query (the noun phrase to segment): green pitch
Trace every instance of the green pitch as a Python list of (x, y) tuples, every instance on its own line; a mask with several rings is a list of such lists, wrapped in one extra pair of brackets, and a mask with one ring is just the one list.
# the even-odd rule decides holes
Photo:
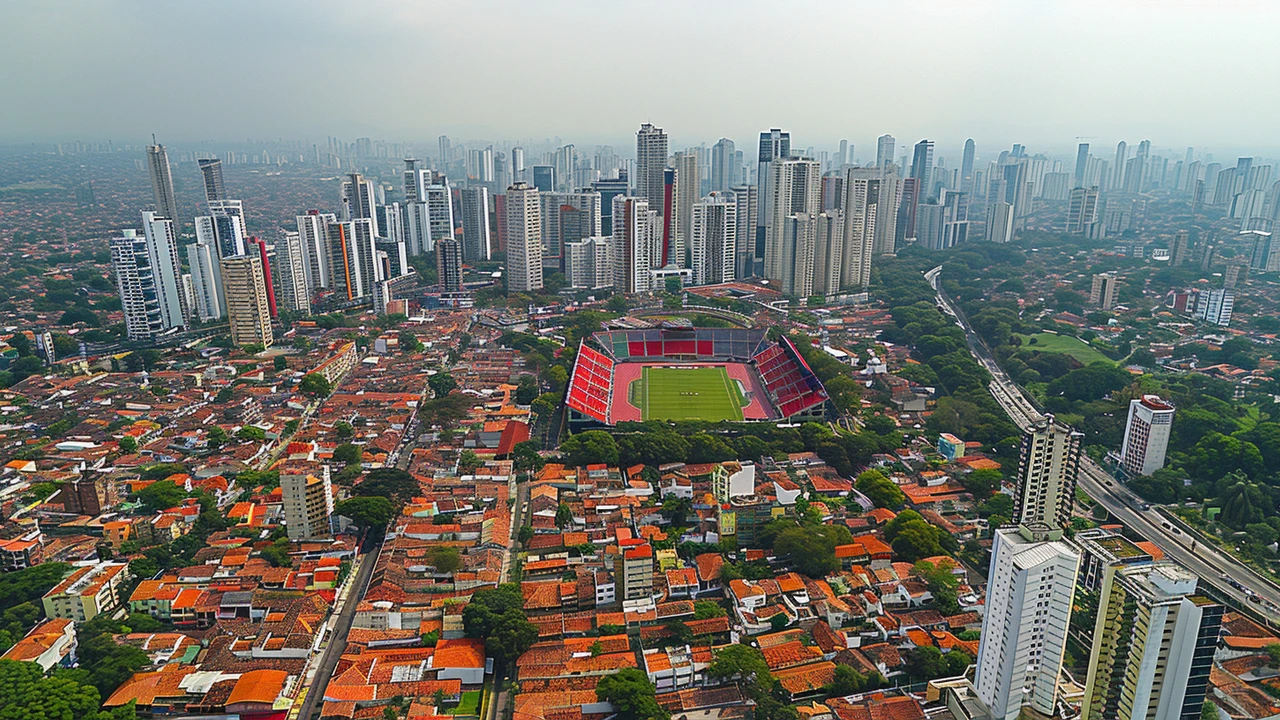
[(744, 400), (736, 382), (730, 379), (726, 370), (720, 367), (675, 368), (664, 367), (645, 367), (643, 372), (638, 393), (643, 420), (669, 420), (742, 421)]

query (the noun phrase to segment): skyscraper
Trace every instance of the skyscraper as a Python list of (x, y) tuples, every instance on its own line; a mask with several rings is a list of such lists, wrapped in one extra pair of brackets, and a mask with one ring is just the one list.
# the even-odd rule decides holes
[(734, 280), (737, 255), (738, 203), (731, 194), (714, 192), (709, 197), (692, 206), (690, 249), (694, 284), (699, 285), (727, 282)]
[(940, 199), (940, 204), (942, 208), (941, 227), (941, 248), (950, 248), (963, 243), (967, 241), (969, 224), (968, 217), (968, 193), (952, 190), (944, 190)]
[(342, 299), (353, 300), (370, 296), (377, 279), (377, 265), (374, 261), (375, 239), (372, 230), (372, 219), (361, 218), (352, 221), (332, 222), (326, 225), (326, 241), (330, 275), (330, 286)]
[[(764, 256), (764, 277), (780, 283), (784, 288), (795, 285), (793, 280), (797, 271), (804, 277), (805, 267), (798, 268), (787, 260), (811, 258), (814, 226), (809, 220), (821, 211), (821, 178), (820, 165), (817, 161), (796, 158), (780, 157), (769, 164), (767, 171), (767, 193), (761, 199), (769, 217)], [(788, 230), (788, 219), (797, 214), (804, 214), (802, 218)]]
[(272, 346), (273, 338), (267, 289), (263, 281), (264, 269), (260, 255), (249, 254), (237, 257), (223, 258), (221, 270), (232, 342), (240, 347), (259, 343), (265, 348)]
[(565, 243), (565, 276), (571, 287), (583, 289), (596, 289), (612, 287), (614, 280), (614, 270), (610, 254), (610, 246), (612, 239), (608, 237), (598, 236)]
[(895, 147), (895, 138), (888, 133), (879, 137), (877, 141), (877, 150), (876, 167), (882, 170), (886, 170), (893, 162)]
[(871, 267), (880, 207), (880, 180), (861, 176), (856, 169), (851, 168), (846, 179), (846, 195), (843, 205), (844, 229), (842, 235), (844, 245), (841, 254), (841, 271), (839, 289), (858, 291), (866, 288), (869, 284)]
[(286, 312), (306, 314), (310, 313), (310, 295), (306, 278), (306, 257), (299, 232), (281, 229), (275, 245), (276, 251), (276, 260), (273, 266), (276, 279), (277, 301), (280, 309)]
[(147, 147), (147, 164), (156, 204), (156, 216), (170, 220), (175, 224), (180, 222), (172, 176), (166, 150), (163, 145), (153, 144)]
[(1126, 427), (1120, 455), (1120, 464), (1132, 475), (1150, 475), (1164, 466), (1166, 452), (1175, 408), (1156, 395), (1148, 394), (1130, 401)]
[(996, 243), (1007, 243), (1012, 241), (1013, 235), (1014, 210), (1012, 204), (1001, 201), (990, 204), (987, 209), (986, 230), (986, 241)]
[(365, 178), (359, 173), (352, 172), (342, 184), (342, 218), (344, 222), (356, 219), (370, 219), (373, 224), (373, 235), (381, 236), (375, 212), (376, 200), (373, 182)]
[(635, 195), (649, 201), (649, 208), (660, 212), (664, 206), (664, 171), (667, 165), (668, 153), (668, 139), (663, 130), (648, 123), (643, 123), (636, 135), (636, 152)]
[(186, 246), (192, 288), (195, 317), (204, 322), (216, 320), (225, 315), (225, 298), (222, 285), (220, 259), (215, 247), (207, 241), (199, 240)]
[(1118, 279), (1115, 273), (1107, 272), (1093, 275), (1089, 304), (1105, 311), (1112, 309), (1115, 303)]
[(445, 292), (460, 292), (462, 287), (463, 244), (453, 238), (445, 238), (436, 243), (437, 272), (441, 290)]
[(140, 237), (134, 229), (127, 229), (109, 243), (128, 339), (138, 341), (148, 341), (171, 329), (186, 330), (185, 298), (181, 290), (177, 252), (171, 221), (149, 211), (143, 213), (144, 234)]
[(335, 214), (323, 213), (313, 210), (307, 214), (295, 216), (304, 263), (303, 267), (308, 296), (312, 296), (320, 290), (331, 287), (332, 272), (329, 259), (328, 225), (338, 222)]
[(198, 163), (202, 176), (206, 201), (208, 203), (215, 201), (227, 199), (224, 187), (221, 159), (216, 158), (200, 159)]
[(1089, 154), (1089, 143), (1079, 143), (1078, 147), (1075, 167), (1073, 179), (1073, 188), (1085, 187), (1085, 175), (1088, 164)]
[(758, 188), (754, 185), (738, 185), (731, 189), (736, 206), (737, 224), (736, 234), (737, 250), (737, 258), (735, 262), (735, 278), (741, 278), (751, 276), (754, 256), (754, 241), (757, 225), (758, 203)]
[(1077, 186), (1071, 190), (1068, 208), (1066, 231), (1071, 234), (1092, 235), (1095, 225), (1098, 221), (1098, 214), (1099, 192), (1097, 186), (1089, 187), (1083, 187)]
[(508, 289), (508, 293), (520, 293), (543, 288), (543, 244), (541, 234), (541, 210), (538, 190), (523, 182), (517, 182), (507, 189), (504, 207)]
[(1124, 186), (1125, 180), (1124, 176), (1127, 160), (1127, 145), (1125, 141), (1120, 141), (1117, 145), (1115, 158), (1115, 162), (1112, 168), (1112, 178), (1108, 189), (1115, 190), (1121, 190)]
[(1199, 717), (1206, 693), (1224, 610), (1223, 606), (1197, 594), (1198, 577), (1175, 563), (1165, 561), (1124, 566), (1117, 569), (1100, 588), (1081, 717), (1087, 720), (1182, 720)]
[(760, 134), (758, 152), (757, 194), (761, 205), (758, 211), (751, 274), (761, 276), (764, 272), (768, 227), (773, 221), (774, 206), (767, 199), (771, 197), (770, 185), (771, 179), (770, 166), (775, 159), (790, 158), (790, 134), (774, 128)]
[(966, 140), (963, 151), (961, 168), (960, 173), (961, 189), (967, 192), (971, 191), (973, 176), (973, 171), (976, 149), (974, 139), (970, 138)]
[(487, 261), (491, 258), (492, 248), (489, 217), (489, 195), (488, 188), (481, 186), (463, 188), (461, 192), (461, 205), (463, 238), (462, 247), (463, 259), (471, 263)]
[[(280, 482), (287, 533), (289, 540), (299, 540), (331, 534), (330, 521), (334, 511), (334, 505), (330, 480), (327, 470), (321, 478), (311, 474), (286, 471), (280, 474)], [(441, 136), (442, 146), (447, 140), (446, 136)]]
[(700, 181), (697, 155), (692, 151), (675, 154), (674, 163), (677, 179), (673, 201), (675, 230), (672, 256), (668, 257), (668, 262), (682, 268), (689, 267), (688, 249), (691, 236), (691, 229), (693, 206), (700, 198)]
[(845, 236), (846, 225), (843, 212), (837, 208), (819, 214), (815, 218), (812, 282), (810, 291), (813, 295), (830, 296), (837, 294), (840, 290), (843, 265), (843, 253), (846, 245)]
[(1014, 523), (1034, 527), (1061, 528), (1069, 523), (1074, 502), (1082, 435), (1055, 421), (1052, 415), (1048, 415), (1024, 432), (1020, 451), (1018, 485)]
[(655, 211), (651, 210), (647, 199), (631, 196), (619, 196), (614, 198), (613, 212), (612, 255), (615, 292), (624, 293), (648, 292), (653, 287), (653, 270), (660, 266), (662, 253), (662, 235), (660, 218)]
[(603, 235), (612, 235), (612, 220), (613, 198), (627, 195), (629, 186), (626, 171), (620, 171), (620, 175), (616, 178), (609, 178), (596, 180), (591, 183), (591, 189), (600, 194), (601, 208), (601, 231)]
[(1079, 555), (1061, 539), (1062, 530), (1044, 527), (1030, 528), (1024, 525), (1017, 528), (1002, 528), (995, 531), (990, 566), (983, 626), (977, 659), (974, 684), (978, 698), (996, 720), (1014, 720), (1020, 717), (1022, 707), (1026, 705), (1046, 717), (1052, 716), (1056, 708), (1057, 687), (1065, 648), (1079, 561)]
[(933, 198), (933, 177), (934, 145), (933, 141), (922, 140), (915, 145), (913, 152), (913, 159), (910, 176), (917, 180), (918, 202)]

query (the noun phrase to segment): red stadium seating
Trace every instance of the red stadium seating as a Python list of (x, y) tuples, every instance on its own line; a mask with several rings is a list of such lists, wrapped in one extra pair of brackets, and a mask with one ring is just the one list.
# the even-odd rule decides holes
[(820, 405), (828, 398), (821, 384), (790, 341), (783, 337), (776, 345), (768, 347), (753, 358), (765, 386), (781, 416), (790, 417)]
[(565, 403), (571, 408), (602, 422), (608, 423), (609, 407), (612, 390), (614, 363), (609, 357), (583, 344), (580, 346)]

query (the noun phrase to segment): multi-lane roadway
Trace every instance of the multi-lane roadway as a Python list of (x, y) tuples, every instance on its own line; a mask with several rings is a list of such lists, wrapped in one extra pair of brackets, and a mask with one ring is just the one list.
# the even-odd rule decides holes
[[(1117, 520), (1154, 543), (1166, 556), (1194, 572), (1223, 595), (1241, 606), (1250, 606), (1276, 624), (1280, 624), (1280, 588), (1237, 560), (1193, 538), (1174, 524), (1157, 508), (1146, 503), (1090, 458), (1082, 454), (1077, 483), (1094, 501), (1099, 503)], [(1042, 415), (998, 365), (983, 342), (972, 330), (962, 310), (955, 305), (942, 289), (939, 281), (941, 265), (924, 274), (934, 289), (940, 308), (954, 319), (964, 331), (973, 356), (993, 377), (989, 386), (993, 396), (1014, 422), (1023, 429), (1042, 419)]]

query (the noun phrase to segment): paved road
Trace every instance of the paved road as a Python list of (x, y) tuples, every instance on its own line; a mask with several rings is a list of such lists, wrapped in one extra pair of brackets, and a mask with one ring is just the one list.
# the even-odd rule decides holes
[[(1078, 484), (1091, 498), (1102, 505), (1115, 518), (1154, 543), (1171, 559), (1191, 570), (1237, 604), (1252, 607), (1276, 623), (1280, 623), (1280, 588), (1237, 560), (1211, 547), (1195, 541), (1184, 532), (1177, 530), (1155, 507), (1145, 506), (1144, 501), (1116, 480), (1093, 460), (1082, 453)], [(991, 391), (993, 396), (1015, 423), (1022, 429), (1042, 418), (1041, 414), (997, 364), (980, 338), (971, 330), (963, 313), (940, 288), (938, 280), (941, 266), (924, 274), (937, 293), (938, 302), (965, 332), (973, 355), (992, 375)], [(1262, 603), (1249, 603), (1249, 592), (1262, 598)], [(1234, 579), (1244, 590), (1229, 585), (1227, 579)]]
[(383, 540), (381, 532), (369, 531), (362, 548), (364, 558), (352, 582), (352, 587), (345, 600), (337, 622), (329, 636), (323, 656), (298, 716), (303, 720), (318, 716), (322, 703), (324, 691), (346, 646), (346, 640), (352, 625), (357, 608), (366, 591), (376, 564)]

